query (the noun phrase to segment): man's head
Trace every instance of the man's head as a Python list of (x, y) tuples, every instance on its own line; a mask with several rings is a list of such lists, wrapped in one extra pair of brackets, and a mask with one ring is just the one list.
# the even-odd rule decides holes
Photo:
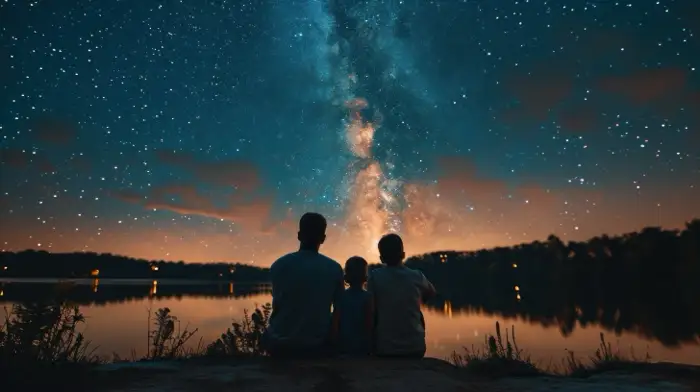
[(313, 248), (318, 249), (325, 240), (326, 237), (325, 232), (327, 225), (326, 219), (321, 214), (309, 212), (304, 214), (299, 221), (298, 239), (302, 248), (308, 249)]
[(389, 266), (393, 266), (400, 265), (405, 257), (403, 242), (400, 236), (394, 233), (385, 235), (381, 238), (378, 244), (378, 248), (380, 255), (380, 260)]

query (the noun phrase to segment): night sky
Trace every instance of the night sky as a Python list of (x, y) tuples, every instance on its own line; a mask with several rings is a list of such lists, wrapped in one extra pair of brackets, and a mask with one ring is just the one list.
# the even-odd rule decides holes
[(330, 225), (324, 252), (341, 260), (358, 253), (375, 261), (376, 242), (382, 234), (393, 230), (404, 235), (409, 254), (441, 249), (474, 249), (541, 240), (553, 233), (568, 241), (631, 231), (650, 225), (677, 228), (700, 213), (700, 6), (696, 0), (563, 1), (351, 0), (127, 0), (95, 1), (3, 0), (0, 4), (0, 242), (4, 250), (93, 251), (164, 260), (253, 262), (263, 266), (296, 247), (296, 224), (301, 213), (312, 210), (326, 214)]

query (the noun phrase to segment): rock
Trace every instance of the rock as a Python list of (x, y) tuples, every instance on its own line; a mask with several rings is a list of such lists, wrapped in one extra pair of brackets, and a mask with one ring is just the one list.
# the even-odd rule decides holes
[(623, 391), (627, 392), (658, 391), (690, 391), (692, 378), (670, 379), (648, 372), (642, 374), (614, 372), (600, 374), (585, 378), (543, 376), (520, 378), (505, 378), (491, 379), (468, 373), (442, 360), (427, 358), (422, 360), (344, 359), (328, 360), (276, 361), (266, 358), (234, 361), (190, 360), (103, 365), (98, 371), (99, 376), (95, 378), (92, 386), (97, 390), (117, 392), (198, 391), (204, 392), (213, 391), (277, 391), (288, 392), (305, 391), (318, 392), (322, 391), (343, 392), (365, 391), (369, 392), (444, 391), (555, 391)]

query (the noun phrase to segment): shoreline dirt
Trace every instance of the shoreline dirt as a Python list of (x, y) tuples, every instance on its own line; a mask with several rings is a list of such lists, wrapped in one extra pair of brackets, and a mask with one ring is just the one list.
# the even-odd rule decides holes
[(622, 391), (626, 392), (659, 391), (700, 391), (700, 367), (667, 363), (633, 363), (623, 369), (598, 373), (585, 378), (546, 375), (540, 376), (489, 378), (469, 373), (442, 360), (431, 358), (420, 360), (370, 360), (346, 359), (306, 361), (276, 361), (264, 359), (223, 360), (199, 359), (170, 361), (121, 363), (100, 366), (90, 378), (88, 389), (113, 392), (198, 391), (282, 391), (286, 392), (307, 391), (317, 392), (326, 391), (336, 392), (375, 391), (379, 392), (408, 391), (495, 391)]

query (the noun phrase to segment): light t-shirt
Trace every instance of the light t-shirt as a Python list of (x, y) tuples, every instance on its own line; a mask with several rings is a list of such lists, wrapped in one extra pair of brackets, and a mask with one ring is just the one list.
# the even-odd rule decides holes
[(288, 347), (311, 348), (323, 345), (329, 336), (331, 317), (331, 305), (339, 299), (344, 289), (343, 281), (344, 277), (342, 268), (336, 261), (316, 252), (303, 250), (285, 255), (273, 263), (270, 269), (272, 288), (272, 311), (268, 333), (272, 343), (282, 344)]
[(375, 349), (378, 355), (399, 355), (420, 353), (426, 351), (425, 336), (425, 326), (421, 306), (422, 297), (427, 292), (433, 290), (432, 285), (420, 271), (414, 270), (401, 265), (393, 267), (387, 266), (373, 270), (369, 276), (367, 285), (368, 289), (374, 296), (376, 312)]

